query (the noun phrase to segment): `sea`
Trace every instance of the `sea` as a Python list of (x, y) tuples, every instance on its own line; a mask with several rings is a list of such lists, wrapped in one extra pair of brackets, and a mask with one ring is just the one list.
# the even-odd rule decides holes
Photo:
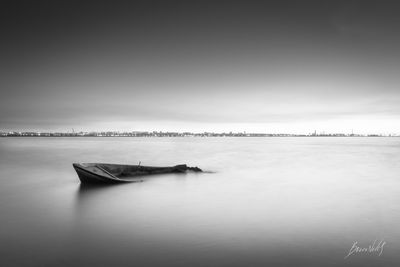
[[(0, 266), (86, 266), (175, 266), (252, 266), (400, 266), (400, 137), (177, 137), (173, 138), (153, 137), (142, 138), (128, 137), (11, 137), (0, 139)], [(166, 166), (185, 164), (202, 168), (205, 173), (169, 174), (143, 178), (142, 182), (100, 187), (89, 187), (81, 184), (72, 166), (73, 162), (93, 162)]]

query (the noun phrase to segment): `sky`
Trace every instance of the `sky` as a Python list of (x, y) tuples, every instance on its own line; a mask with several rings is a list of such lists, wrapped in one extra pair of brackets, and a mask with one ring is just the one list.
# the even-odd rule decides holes
[(3, 1), (0, 11), (0, 130), (7, 131), (94, 131), (132, 131), (136, 130), (240, 132), (284, 133), (310, 133), (314, 131), (336, 133), (400, 133), (400, 1), (283, 1)]

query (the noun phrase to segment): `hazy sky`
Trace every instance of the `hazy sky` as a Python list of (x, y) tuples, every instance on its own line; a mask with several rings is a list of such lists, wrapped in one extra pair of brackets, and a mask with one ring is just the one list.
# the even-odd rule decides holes
[(400, 1), (321, 1), (148, 1), (110, 2), (92, 1), (5, 1), (0, 8), (0, 91), (0, 130), (113, 130), (235, 131), (308, 133), (313, 131), (348, 132), (400, 133)]

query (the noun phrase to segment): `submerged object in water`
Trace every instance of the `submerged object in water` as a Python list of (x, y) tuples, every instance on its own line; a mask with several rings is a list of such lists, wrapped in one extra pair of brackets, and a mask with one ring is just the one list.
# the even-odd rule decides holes
[(136, 178), (141, 178), (142, 176), (155, 174), (178, 173), (184, 173), (188, 171), (198, 172), (202, 172), (201, 168), (195, 167), (189, 167), (185, 164), (168, 167), (155, 167), (136, 165), (104, 164), (106, 163), (73, 163), (73, 167), (77, 173), (81, 183), (113, 183), (134, 182), (139, 180)]

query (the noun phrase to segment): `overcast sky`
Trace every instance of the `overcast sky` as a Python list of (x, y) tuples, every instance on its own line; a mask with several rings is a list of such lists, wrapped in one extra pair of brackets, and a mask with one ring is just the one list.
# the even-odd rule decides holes
[(310, 133), (314, 131), (376, 133), (400, 133), (400, 2), (394, 1), (199, 1), (132, 1), (123, 3), (94, 1), (83, 3), (79, 1), (5, 1), (0, 10), (0, 79), (0, 130), (32, 130), (49, 131), (127, 130), (226, 131)]

